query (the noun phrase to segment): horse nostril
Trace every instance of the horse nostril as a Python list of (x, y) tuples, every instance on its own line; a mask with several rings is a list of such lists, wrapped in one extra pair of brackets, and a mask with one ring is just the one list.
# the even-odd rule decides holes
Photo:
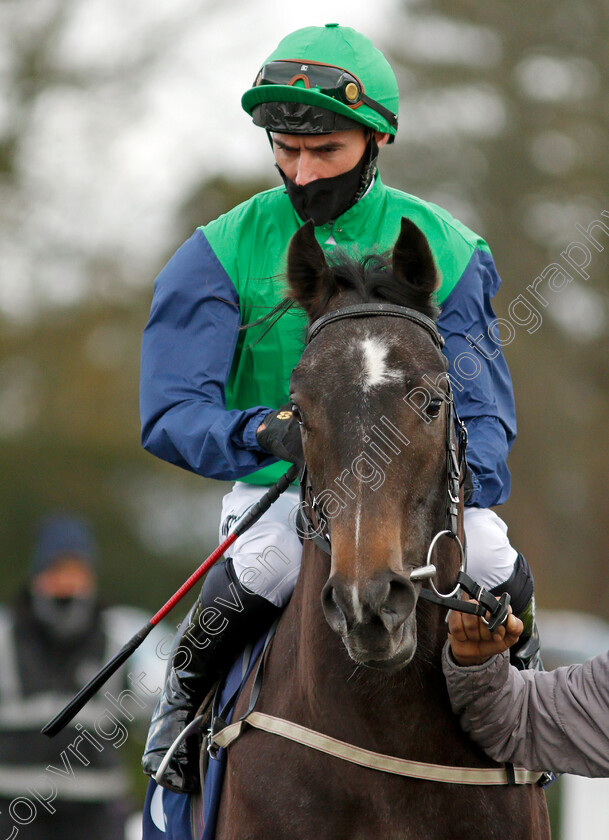
[(400, 575), (397, 575), (390, 580), (389, 602), (399, 604), (401, 608), (413, 606), (414, 598), (414, 588), (408, 579)]
[(385, 581), (385, 596), (379, 610), (379, 614), (387, 629), (394, 630), (403, 623), (410, 614), (415, 604), (414, 588), (409, 580), (399, 575), (392, 575), (389, 579)]
[(414, 587), (407, 578), (389, 570), (387, 570), (366, 581), (364, 586), (359, 587), (354, 583), (347, 583), (335, 575), (328, 580), (322, 591), (321, 598), (322, 606), (326, 619), (333, 630), (342, 635), (362, 627), (393, 632), (399, 628), (412, 612), (416, 600)]
[(326, 609), (332, 608), (332, 605), (334, 605), (333, 594), (334, 587), (331, 583), (327, 582), (322, 589), (321, 598), (323, 608)]
[(343, 634), (347, 632), (347, 622), (345, 614), (343, 610), (337, 601), (336, 590), (332, 583), (328, 581), (323, 588), (321, 595), (322, 608), (329, 625), (336, 633)]

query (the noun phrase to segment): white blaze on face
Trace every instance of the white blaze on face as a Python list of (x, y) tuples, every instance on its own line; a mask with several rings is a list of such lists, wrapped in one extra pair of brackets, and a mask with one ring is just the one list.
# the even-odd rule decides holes
[(400, 372), (389, 368), (386, 361), (386, 357), (389, 351), (389, 347), (379, 338), (367, 337), (361, 341), (361, 348), (363, 355), (363, 384), (364, 390), (368, 390), (373, 387), (385, 384), (392, 381), (398, 381), (401, 377)]
[(362, 623), (363, 621), (363, 610), (361, 602), (359, 596), (358, 586), (354, 583), (352, 586), (352, 597), (353, 611), (357, 622)]

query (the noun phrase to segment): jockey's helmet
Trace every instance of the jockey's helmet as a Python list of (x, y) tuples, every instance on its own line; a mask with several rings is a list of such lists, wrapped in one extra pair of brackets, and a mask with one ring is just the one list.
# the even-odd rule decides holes
[(252, 116), (254, 123), (272, 131), (295, 134), (322, 134), (364, 126), (389, 135), (391, 143), (397, 131), (399, 95), (396, 77), (384, 54), (366, 37), (353, 29), (335, 24), (327, 24), (323, 27), (309, 27), (298, 30), (285, 37), (264, 63), (251, 88), (242, 96), (242, 107)]

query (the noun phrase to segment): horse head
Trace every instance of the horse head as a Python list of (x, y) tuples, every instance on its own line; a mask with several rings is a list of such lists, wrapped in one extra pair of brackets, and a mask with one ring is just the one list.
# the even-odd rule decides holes
[[(322, 592), (322, 607), (329, 625), (341, 637), (352, 660), (372, 668), (395, 671), (409, 663), (417, 650), (416, 607), (422, 583), (410, 574), (426, 565), (429, 547), (435, 535), (446, 528), (448, 483), (447, 444), (452, 438), (452, 400), (446, 362), (432, 318), (437, 314), (432, 297), (438, 281), (433, 257), (423, 232), (405, 218), (391, 256), (371, 255), (357, 261), (342, 254), (328, 262), (315, 237), (312, 223), (307, 223), (292, 237), (288, 257), (289, 296), (307, 312), (310, 341), (291, 377), (290, 398), (301, 425), (303, 448), (307, 466), (307, 489), (316, 520), (321, 523), (331, 546), (330, 574)], [(444, 540), (438, 542), (438, 583), (451, 587), (459, 566), (458, 553)], [(390, 306), (360, 306), (378, 303)]]

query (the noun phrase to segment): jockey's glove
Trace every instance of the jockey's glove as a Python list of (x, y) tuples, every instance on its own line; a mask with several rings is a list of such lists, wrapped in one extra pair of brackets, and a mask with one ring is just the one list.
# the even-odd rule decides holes
[(292, 412), (292, 405), (283, 406), (278, 410), (270, 412), (264, 419), (264, 428), (257, 432), (257, 441), (261, 447), (275, 455), (280, 459), (296, 464), (301, 469), (304, 464), (304, 459), (299, 421), (296, 418)]

